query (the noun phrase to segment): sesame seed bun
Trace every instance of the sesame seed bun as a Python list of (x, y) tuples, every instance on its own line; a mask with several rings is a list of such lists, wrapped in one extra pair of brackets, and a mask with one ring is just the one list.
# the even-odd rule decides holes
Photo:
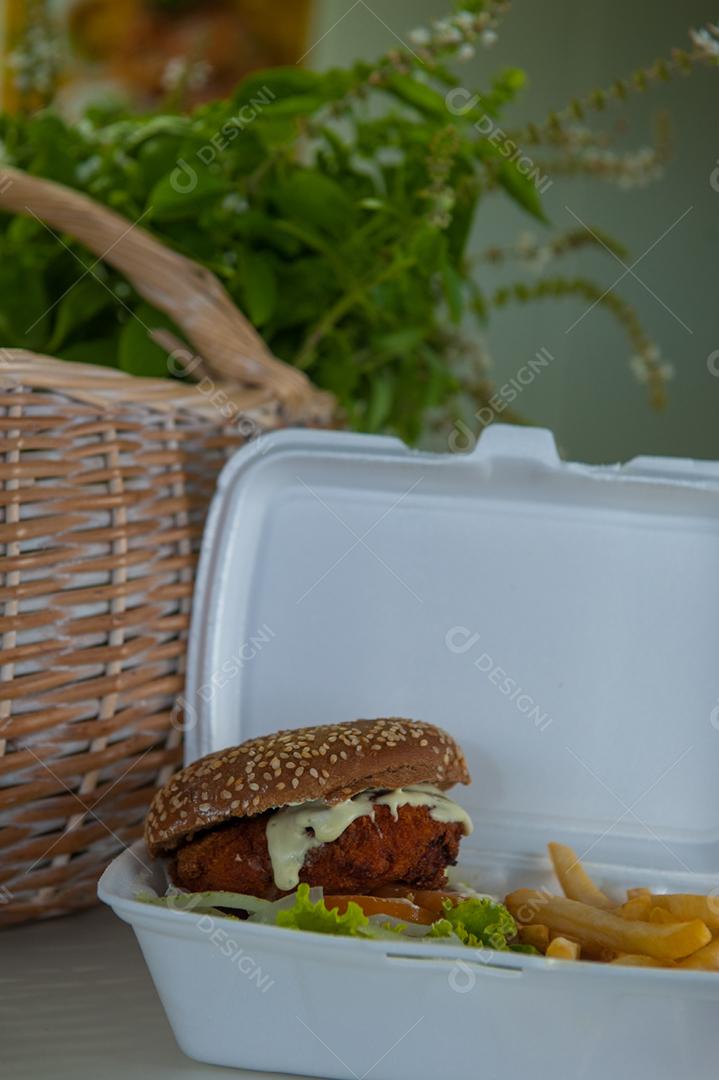
[(199, 831), (239, 818), (255, 816), (272, 809), (313, 800), (337, 803), (369, 788), (391, 789), (419, 783), (430, 783), (443, 789), (470, 781), (463, 753), (455, 741), (441, 729), (425, 722), (396, 718), (381, 718), (279, 731), (208, 755), (181, 770), (155, 795), (145, 822), (145, 841), (152, 857), (172, 850)]

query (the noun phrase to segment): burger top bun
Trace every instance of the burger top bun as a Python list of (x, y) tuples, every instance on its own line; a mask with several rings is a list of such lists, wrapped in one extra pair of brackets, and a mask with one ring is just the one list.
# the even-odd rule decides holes
[(152, 857), (170, 851), (197, 832), (236, 818), (255, 816), (271, 809), (313, 800), (337, 803), (369, 788), (390, 789), (427, 782), (443, 789), (470, 779), (463, 753), (453, 738), (443, 730), (428, 723), (393, 717), (301, 728), (259, 737), (205, 756), (175, 774), (153, 799), (145, 824), (145, 841)]

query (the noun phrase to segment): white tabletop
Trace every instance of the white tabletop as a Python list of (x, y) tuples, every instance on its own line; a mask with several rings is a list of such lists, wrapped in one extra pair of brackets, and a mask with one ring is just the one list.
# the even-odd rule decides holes
[(0, 931), (0, 1074), (10, 1080), (176, 1080), (218, 1080), (235, 1075), (248, 1080), (260, 1076), (270, 1080), (269, 1074), (250, 1073), (198, 1064), (185, 1057), (177, 1048), (132, 930), (104, 908), (89, 912)]

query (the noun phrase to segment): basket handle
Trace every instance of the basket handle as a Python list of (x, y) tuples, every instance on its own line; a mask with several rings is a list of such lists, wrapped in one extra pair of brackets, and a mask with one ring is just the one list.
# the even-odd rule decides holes
[(49, 226), (75, 237), (102, 260), (117, 268), (148, 302), (172, 318), (195, 347), (211, 373), (221, 380), (265, 388), (289, 406), (293, 416), (314, 416), (319, 423), (331, 417), (334, 405), (332, 396), (315, 388), (305, 374), (277, 359), (248, 320), (239, 311), (214, 273), (165, 246), (139, 225), (69, 187), (4, 166), (0, 170), (0, 210), (31, 216)]

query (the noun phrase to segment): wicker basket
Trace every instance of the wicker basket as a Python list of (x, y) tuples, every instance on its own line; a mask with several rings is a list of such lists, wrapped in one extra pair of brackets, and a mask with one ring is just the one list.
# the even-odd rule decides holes
[(196, 357), (166, 332), (152, 333), (200, 382), (135, 378), (108, 368), (62, 362), (17, 350), (0, 349), (0, 589), (0, 925), (65, 913), (94, 904), (96, 879), (110, 858), (139, 835), (148, 800), (181, 761), (181, 722), (173, 711), (181, 687), (197, 545), (216, 476), (228, 453), (259, 432), (288, 424), (328, 425), (334, 412), (331, 398), (313, 388), (304, 375), (275, 359), (212, 274), (154, 240), (148, 233), (74, 191), (7, 169), (0, 170), (0, 209), (33, 215), (53, 229), (77, 238), (103, 260), (119, 269), (145, 299), (171, 316), (197, 351)]

